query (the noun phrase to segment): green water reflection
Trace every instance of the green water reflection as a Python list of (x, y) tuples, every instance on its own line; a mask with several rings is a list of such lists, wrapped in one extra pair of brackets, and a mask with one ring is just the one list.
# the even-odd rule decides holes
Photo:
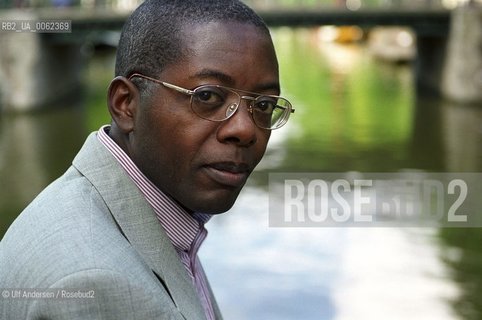
[[(440, 132), (433, 122), (437, 122), (437, 110), (431, 106), (429, 102), (424, 102), (425, 114), (430, 117), (430, 123), (426, 123), (424, 119), (417, 119), (417, 101), (413, 87), (412, 68), (408, 65), (380, 64), (368, 55), (365, 48), (355, 45), (343, 45), (318, 42), (315, 32), (284, 30), (279, 35), (279, 55), (281, 63), (282, 78), (286, 93), (293, 96), (294, 104), (298, 107), (292, 122), (293, 129), (283, 146), (287, 150), (283, 165), (283, 170), (302, 171), (316, 170), (329, 171), (391, 171), (403, 168), (415, 168), (437, 170), (444, 170), (442, 151), (439, 143)], [(428, 136), (413, 129), (419, 125), (421, 121), (433, 134)], [(416, 148), (422, 143), (426, 145), (422, 148)]]
[[(341, 45), (319, 42), (315, 30), (277, 29), (274, 33), (280, 64), (283, 92), (294, 104), (296, 111), (286, 128), (274, 133), (267, 157), (270, 161), (259, 169), (257, 176), (265, 176), (267, 171), (295, 171), (341, 172), (354, 170), (376, 172), (416, 169), (435, 171), (482, 171), (482, 108), (460, 106), (430, 98), (424, 98), (413, 89), (413, 73), (410, 65), (381, 64), (371, 57), (363, 45)], [(105, 103), (106, 89), (113, 74), (113, 54), (109, 53), (94, 56), (85, 71), (86, 84), (83, 99), (69, 102), (70, 108), (25, 115), (1, 115), (0, 120), (0, 179), (2, 190), (0, 197), (0, 236), (4, 233), (17, 214), (39, 191), (66, 169), (88, 133), (98, 128), (109, 120)], [(479, 296), (482, 291), (482, 232), (478, 229), (444, 229), (439, 232), (441, 246), (447, 254), (443, 259), (451, 268), (454, 281), (458, 282), (462, 291), (461, 298), (451, 303), (463, 319), (482, 319), (482, 304)]]

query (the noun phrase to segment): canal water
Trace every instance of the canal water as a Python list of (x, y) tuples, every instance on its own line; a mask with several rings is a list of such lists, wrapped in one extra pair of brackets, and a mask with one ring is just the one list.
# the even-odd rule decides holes
[[(391, 64), (375, 60), (364, 44), (341, 44), (320, 42), (315, 29), (275, 29), (273, 33), (280, 63), (283, 94), (291, 100), (297, 110), (286, 127), (273, 132), (267, 153), (233, 207), (228, 213), (213, 218), (208, 225), (209, 235), (200, 253), (205, 268), (226, 319), (234, 320), (249, 319), (275, 320), (292, 319), (318, 320), (411, 319), (482, 319), (482, 233), (480, 229), (390, 228), (269, 228), (269, 172), (395, 172), (406, 170), (442, 172), (482, 172), (482, 108), (458, 105), (432, 97), (424, 97), (414, 89), (414, 73), (410, 64)], [(88, 134), (109, 120), (105, 104), (106, 89), (113, 74), (113, 52), (96, 52), (85, 69), (86, 86), (79, 88), (79, 96), (64, 103), (64, 107), (25, 115), (0, 115), (0, 236), (22, 209), (41, 189), (65, 170)]]

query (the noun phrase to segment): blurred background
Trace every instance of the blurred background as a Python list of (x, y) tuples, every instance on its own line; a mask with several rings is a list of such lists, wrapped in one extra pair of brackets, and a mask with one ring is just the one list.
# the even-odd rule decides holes
[[(270, 172), (395, 172), (407, 170), (434, 172), (482, 172), (482, 35), (481, 1), (436, 0), (247, 0), (269, 23), (279, 58), (283, 95), (291, 100), (296, 110), (287, 125), (273, 133), (266, 155), (230, 212), (214, 218), (208, 223), (209, 237), (199, 253), (226, 319), (312, 319), (361, 320), (366, 319), (481, 320), (482, 315), (482, 231), (477, 228), (272, 228), (268, 226), (269, 198), (268, 177)], [(0, 32), (0, 239), (17, 215), (43, 188), (66, 170), (88, 134), (109, 121), (106, 105), (106, 90), (113, 75), (115, 49), (123, 19), (141, 2), (134, 0), (0, 0), (0, 21), (34, 19), (64, 19), (72, 21), (72, 33), (43, 34)]]

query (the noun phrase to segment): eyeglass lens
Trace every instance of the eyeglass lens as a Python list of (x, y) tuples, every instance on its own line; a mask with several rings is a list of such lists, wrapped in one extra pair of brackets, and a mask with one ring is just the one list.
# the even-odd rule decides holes
[[(222, 121), (227, 119), (235, 113), (240, 103), (241, 98), (240, 94), (230, 89), (218, 86), (202, 86), (194, 90), (191, 101), (191, 107), (196, 114), (204, 119), (216, 121)], [(291, 105), (286, 99), (279, 97), (261, 95), (255, 98), (242, 96), (247, 100), (251, 100), (249, 103), (252, 108), (252, 113), (253, 119), (256, 125), (262, 128), (269, 129), (277, 128), (281, 126), (286, 122), (291, 110)]]

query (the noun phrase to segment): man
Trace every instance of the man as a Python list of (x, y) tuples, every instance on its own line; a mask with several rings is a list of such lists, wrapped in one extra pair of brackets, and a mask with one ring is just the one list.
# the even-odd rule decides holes
[[(271, 130), (283, 125), (292, 111), (289, 101), (279, 97), (278, 64), (267, 27), (253, 11), (237, 0), (147, 0), (130, 17), (123, 28), (116, 59), (116, 76), (108, 89), (108, 106), (113, 122), (89, 136), (67, 172), (39, 195), (14, 222), (0, 244), (1, 319), (220, 319), (221, 315), (197, 256), (197, 251), (206, 235), (204, 224), (212, 214), (224, 213), (232, 206), (247, 178), (264, 154)], [(16, 288), (25, 291), (37, 289), (36, 298), (17, 297)]]

